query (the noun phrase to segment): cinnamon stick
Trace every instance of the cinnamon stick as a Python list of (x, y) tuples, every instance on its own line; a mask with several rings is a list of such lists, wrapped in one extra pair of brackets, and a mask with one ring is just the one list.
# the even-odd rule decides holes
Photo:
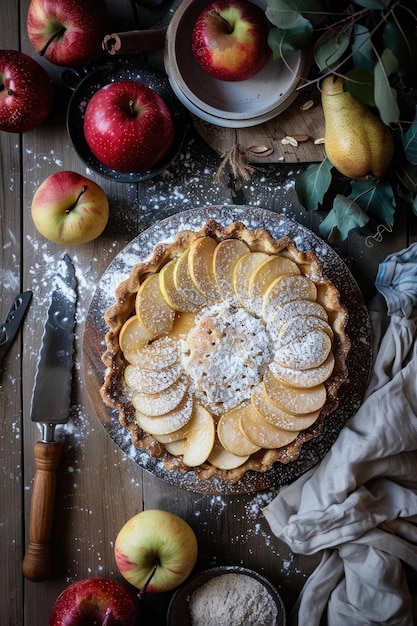
[(109, 34), (104, 36), (102, 43), (102, 49), (112, 55), (123, 54), (134, 54), (148, 52), (163, 48), (165, 40), (166, 31), (165, 27), (156, 29), (125, 31), (127, 32)]

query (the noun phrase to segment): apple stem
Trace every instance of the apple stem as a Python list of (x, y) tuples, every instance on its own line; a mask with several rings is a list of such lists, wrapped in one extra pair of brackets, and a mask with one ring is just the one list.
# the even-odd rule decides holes
[(66, 30), (65, 26), (61, 26), (50, 38), (39, 52), (40, 56), (44, 56), (49, 46), (54, 40), (62, 35)]
[(72, 205), (66, 209), (66, 214), (69, 214), (77, 204), (81, 196), (87, 191), (88, 187), (87, 185), (83, 185), (83, 187), (76, 199)]
[(233, 27), (217, 10), (213, 9), (210, 13), (211, 16), (218, 19), (222, 22), (226, 29), (227, 34), (231, 34), (233, 31)]
[(138, 595), (138, 599), (141, 600), (145, 594), (147, 590), (147, 588), (151, 581), (153, 577), (156, 572), (158, 565), (159, 564), (155, 564), (153, 569), (149, 577), (145, 583), (142, 589), (141, 588)]
[(102, 626), (106, 626), (109, 622), (109, 621), (112, 617), (112, 613), (111, 609), (107, 608), (106, 611), (102, 624)]
[(139, 116), (140, 112), (140, 108), (138, 105), (138, 103), (131, 99), (129, 102), (128, 107), (129, 105), (129, 112), (131, 116), (131, 117), (135, 118)]

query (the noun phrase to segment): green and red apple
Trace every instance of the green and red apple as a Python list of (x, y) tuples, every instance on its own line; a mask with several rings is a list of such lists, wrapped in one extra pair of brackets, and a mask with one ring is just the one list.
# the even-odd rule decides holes
[(58, 597), (55, 602), (50, 615), (49, 626), (90, 626), (94, 624), (98, 626), (135, 626), (139, 612), (139, 601), (136, 593), (126, 585), (118, 581), (104, 578), (91, 578), (77, 581), (68, 586)]
[(199, 15), (194, 26), (192, 34), (192, 52), (199, 65), (211, 76), (217, 79), (227, 81), (239, 81), (249, 79), (260, 71), (271, 56), (271, 50), (268, 45), (268, 40), (269, 23), (263, 10), (257, 5), (247, 0), (220, 0), (208, 5)]
[(51, 241), (62, 244), (79, 244), (86, 243), (95, 239), (103, 232), (109, 217), (109, 203), (106, 193), (97, 183), (78, 173), (64, 170), (56, 172), (44, 180), (34, 194), (31, 207), (31, 214), (35, 226), (42, 235)]
[(138, 589), (152, 593), (165, 592), (175, 589), (186, 580), (194, 568), (198, 552), (198, 546), (195, 534), (190, 525), (182, 518), (170, 512), (157, 509), (149, 509), (141, 512), (127, 521), (117, 536), (115, 544), (115, 556), (116, 564), (122, 576), (131, 584)]
[(31, 0), (27, 15), (27, 30), (29, 39), (35, 50), (53, 64), (64, 66), (77, 66), (95, 61), (102, 53), (101, 41), (111, 25), (110, 15), (105, 0)]
[(52, 110), (54, 94), (52, 84), (46, 72), (40, 64), (27, 55), (17, 50), (3, 49), (0, 53), (0, 131), (20, 133), (32, 130), (41, 124), (48, 116)]
[(86, 108), (84, 120), (84, 135), (89, 148), (97, 159), (110, 169), (125, 173), (133, 173), (146, 171), (158, 164), (167, 154), (173, 145), (175, 134), (174, 122), (169, 108), (158, 93), (144, 84), (136, 81), (119, 81), (100, 88), (91, 98)]

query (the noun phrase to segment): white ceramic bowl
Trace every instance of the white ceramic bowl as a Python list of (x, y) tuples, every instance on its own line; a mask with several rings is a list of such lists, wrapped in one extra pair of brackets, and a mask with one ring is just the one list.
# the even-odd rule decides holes
[[(252, 126), (267, 121), (282, 112), (293, 102), (297, 95), (297, 86), (308, 71), (305, 53), (295, 52), (285, 58), (285, 62), (281, 59), (276, 60), (270, 59), (261, 71), (252, 78), (242, 81), (223, 81), (213, 78), (202, 69), (193, 56), (191, 42), (192, 33), (195, 22), (200, 13), (213, 0), (184, 0), (175, 13), (167, 29), (164, 58), (166, 71), (173, 91), (184, 106), (201, 119), (224, 127), (239, 127)], [(252, 0), (264, 9), (267, 0)]]

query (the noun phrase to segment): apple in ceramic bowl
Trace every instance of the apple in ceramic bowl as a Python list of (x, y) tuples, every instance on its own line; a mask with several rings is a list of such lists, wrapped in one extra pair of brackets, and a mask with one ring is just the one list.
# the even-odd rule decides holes
[(50, 615), (49, 626), (91, 626), (95, 624), (99, 626), (135, 626), (139, 612), (139, 601), (135, 592), (125, 584), (115, 580), (104, 578), (91, 578), (77, 581), (68, 586), (58, 597), (55, 602)]
[[(216, 78), (203, 68), (191, 50), (196, 44), (195, 27), (209, 5), (213, 3), (209, 0), (182, 0), (168, 25), (164, 55), (165, 69), (174, 93), (182, 104), (197, 117), (216, 126), (232, 128), (244, 128), (258, 125), (272, 119), (290, 106), (297, 96), (297, 88), (309, 72), (306, 51), (299, 51), (286, 55), (285, 60), (273, 57), (268, 49), (266, 63), (249, 78), (237, 80), (225, 80), (225, 73), (221, 74), (222, 79)], [(264, 20), (268, 0), (253, 0), (253, 5), (257, 5)], [(237, 38), (236, 34), (224, 34), (221, 36), (232, 43)], [(207, 61), (214, 65), (214, 57), (207, 52)], [(267, 46), (267, 35), (262, 38), (263, 43)], [(228, 0), (236, 5), (239, 0)], [(243, 73), (239, 76), (235, 74), (235, 78), (242, 78)]]
[(158, 509), (148, 509), (130, 518), (122, 528), (117, 536), (115, 544), (115, 556), (116, 564), (122, 576), (131, 584), (140, 590), (139, 597), (145, 592), (154, 593), (166, 592), (174, 589), (184, 582), (194, 569), (198, 552), (198, 546), (196, 536), (190, 525), (182, 518), (170, 512)]
[(269, 23), (263, 9), (248, 0), (218, 0), (204, 8), (196, 20), (192, 34), (192, 51), (197, 62), (209, 75), (220, 80), (233, 81), (247, 80), (259, 72), (271, 56), (271, 50), (267, 42), (269, 29)]
[(2, 49), (0, 53), (0, 131), (22, 133), (32, 130), (44, 122), (52, 110), (54, 95), (52, 83), (43, 67), (28, 55), (16, 50)]
[(172, 148), (175, 136), (175, 128), (173, 118), (167, 105), (158, 93), (143, 83), (136, 81), (122, 80), (102, 86), (90, 99), (86, 108), (83, 125), (86, 143), (95, 157), (107, 167), (118, 172), (139, 172), (149, 170), (162, 161)]
[(89, 242), (95, 239), (103, 232), (109, 217), (109, 205), (107, 195), (99, 185), (85, 176), (72, 171), (58, 171), (46, 178), (37, 189), (32, 199), (31, 214), (35, 227), (45, 238), (56, 243), (65, 244), (81, 244)]

